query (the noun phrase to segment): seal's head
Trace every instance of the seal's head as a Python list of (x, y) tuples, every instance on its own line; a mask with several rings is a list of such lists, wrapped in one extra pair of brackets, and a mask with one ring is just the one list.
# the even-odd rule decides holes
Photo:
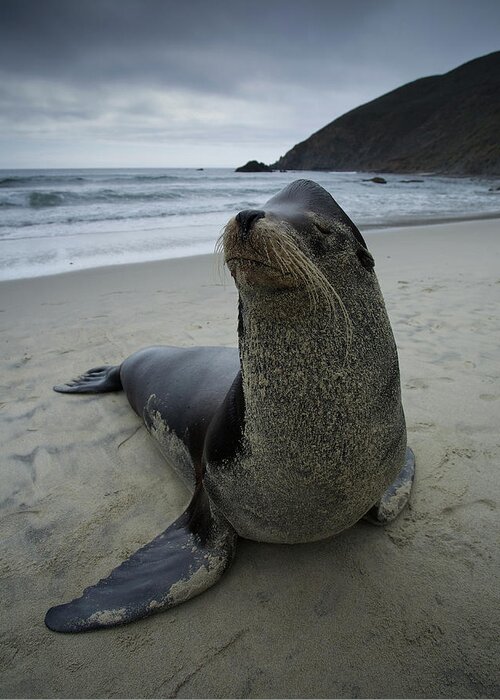
[(374, 262), (358, 229), (326, 190), (310, 180), (296, 180), (268, 201), (261, 210), (250, 210), (242, 211), (228, 223), (219, 242), (219, 249), (223, 248), (225, 261), (240, 292), (251, 291), (274, 292), (294, 289), (306, 291), (314, 299), (332, 297), (335, 281), (342, 277), (342, 270), (348, 267), (348, 275), (352, 276), (352, 268), (362, 268), (365, 272), (373, 270)]

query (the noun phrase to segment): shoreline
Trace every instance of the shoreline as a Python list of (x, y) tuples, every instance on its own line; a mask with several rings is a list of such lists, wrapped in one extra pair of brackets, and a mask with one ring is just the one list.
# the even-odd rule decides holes
[(500, 221), (492, 219), (386, 229), (368, 240), (397, 344), (409, 443), (416, 455), (416, 481), (409, 509), (385, 529), (361, 522), (332, 539), (301, 545), (280, 546), (240, 540), (233, 565), (215, 587), (176, 608), (123, 627), (77, 635), (57, 635), (42, 623), (47, 608), (75, 597), (161, 531), (183, 511), (190, 497), (121, 393), (93, 396), (57, 395), (51, 387), (99, 364), (116, 364), (144, 345), (235, 345), (237, 341), (237, 293), (231, 279), (219, 280), (213, 255), (77, 270), (54, 275), (0, 282), (0, 331), (2, 479), (0, 483), (0, 618), (0, 697), (140, 697), (498, 697), (500, 602), (497, 583), (500, 572), (497, 526), (500, 494), (497, 465), (500, 460), (500, 349)]
[[(9, 279), (0, 279), (0, 287), (5, 284), (38, 279), (43, 279), (69, 275), (81, 274), (95, 270), (107, 270), (122, 269), (126, 273), (128, 268), (144, 265), (158, 265), (170, 262), (182, 264), (178, 261), (193, 260), (216, 256), (212, 251), (208, 253), (198, 253), (176, 257), (170, 257), (144, 261), (128, 262), (79, 268), (25, 277), (17, 277)], [(407, 221), (381, 224), (370, 224), (359, 227), (360, 231), (372, 233), (379, 235), (392, 232), (396, 230), (404, 232), (405, 229), (413, 230), (419, 228), (437, 227), (465, 223), (471, 223), (485, 221), (495, 221), (500, 220), (500, 212), (493, 214), (477, 214), (471, 217), (463, 216), (459, 218), (438, 218)]]
[(465, 222), (470, 222), (486, 220), (496, 220), (500, 219), (500, 211), (480, 214), (462, 215), (458, 217), (434, 217), (431, 219), (420, 219), (413, 217), (411, 221), (404, 220), (381, 224), (367, 224), (359, 227), (361, 231), (369, 231), (378, 230), (382, 231), (397, 228), (412, 228), (416, 226), (431, 226), (443, 224), (451, 224)]

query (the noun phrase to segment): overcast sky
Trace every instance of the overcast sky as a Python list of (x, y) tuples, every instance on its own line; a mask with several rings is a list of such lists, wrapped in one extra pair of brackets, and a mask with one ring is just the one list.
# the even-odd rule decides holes
[(0, 0), (0, 167), (182, 167), (237, 166), (252, 158), (271, 163), (295, 144), (345, 112), (413, 79), (445, 72), (473, 58), (500, 49), (500, 0), (99, 0)]

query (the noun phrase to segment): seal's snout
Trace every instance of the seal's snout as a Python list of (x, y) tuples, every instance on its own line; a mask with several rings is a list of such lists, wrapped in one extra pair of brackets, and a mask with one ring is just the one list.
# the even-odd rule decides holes
[(250, 236), (251, 229), (254, 223), (259, 219), (265, 217), (265, 212), (260, 210), (246, 210), (239, 212), (236, 216), (236, 221), (239, 227), (239, 231), (242, 242), (245, 242)]

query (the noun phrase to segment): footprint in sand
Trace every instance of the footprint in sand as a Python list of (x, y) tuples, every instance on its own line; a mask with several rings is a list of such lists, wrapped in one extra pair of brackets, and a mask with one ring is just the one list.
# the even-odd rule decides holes
[(427, 432), (432, 430), (435, 428), (435, 424), (432, 422), (418, 422), (409, 426), (409, 430), (416, 432)]
[(499, 396), (485, 393), (479, 395), (479, 398), (485, 401), (494, 401), (499, 399), (500, 398)]
[(497, 506), (496, 502), (490, 499), (478, 499), (471, 502), (460, 503), (450, 506), (448, 506), (442, 509), (442, 514), (450, 514), (455, 512), (459, 510), (463, 510), (471, 508), (481, 508), (485, 509), (490, 512), (496, 510)]
[(405, 384), (405, 388), (410, 389), (426, 389), (428, 388), (428, 384), (422, 379), (418, 378), (408, 380)]

